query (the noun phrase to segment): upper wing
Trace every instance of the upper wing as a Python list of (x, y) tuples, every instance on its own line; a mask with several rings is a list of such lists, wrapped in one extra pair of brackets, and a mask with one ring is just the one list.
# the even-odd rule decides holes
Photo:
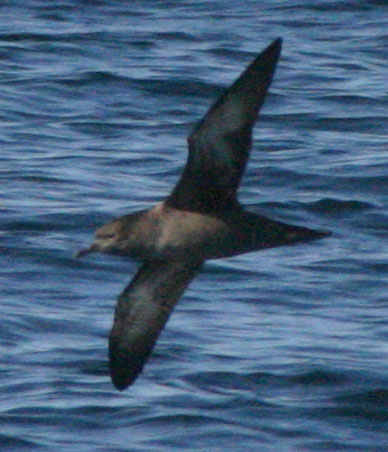
[(153, 348), (159, 335), (176, 303), (190, 282), (200, 270), (201, 262), (166, 261), (154, 260), (143, 264), (133, 279), (123, 292), (118, 299), (113, 326), (110, 333), (109, 342), (109, 364), (112, 381), (117, 389), (123, 390), (133, 382), (141, 371)]
[(263, 51), (231, 86), (221, 96), (211, 108), (189, 137), (189, 153), (187, 163), (181, 178), (166, 202), (171, 207), (205, 212), (223, 209), (236, 202), (236, 193), (248, 159), (251, 145), (252, 129), (271, 82), (281, 50), (281, 40), (280, 37)]

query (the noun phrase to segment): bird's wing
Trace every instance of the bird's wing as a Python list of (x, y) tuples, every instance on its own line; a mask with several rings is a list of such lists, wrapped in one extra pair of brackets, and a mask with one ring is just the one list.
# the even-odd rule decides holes
[(109, 364), (112, 381), (117, 389), (123, 390), (133, 382), (141, 371), (153, 348), (173, 308), (188, 285), (200, 269), (202, 262), (188, 262), (173, 260), (168, 261), (155, 260), (143, 264), (133, 279), (128, 285), (118, 299), (113, 326), (110, 333), (109, 342)]
[(234, 83), (227, 89), (210, 109), (188, 138), (189, 150), (188, 159), (181, 178), (167, 200), (167, 205), (180, 209), (208, 212), (226, 208), (236, 202), (236, 193), (248, 159), (251, 145), (252, 129), (271, 82), (281, 50), (281, 38), (271, 43), (250, 65)]

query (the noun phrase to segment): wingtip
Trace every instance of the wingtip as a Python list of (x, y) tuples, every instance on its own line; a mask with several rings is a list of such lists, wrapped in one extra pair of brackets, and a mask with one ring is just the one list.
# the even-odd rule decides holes
[(283, 38), (281, 37), (279, 37), (275, 39), (272, 44), (276, 46), (280, 46), (281, 47), (283, 42)]
[(146, 353), (142, 354), (131, 353), (130, 350), (121, 348), (119, 344), (111, 336), (109, 347), (109, 367), (111, 380), (115, 388), (122, 391), (129, 387), (135, 381), (142, 370), (145, 362), (148, 356)]
[(264, 51), (263, 53), (266, 54), (274, 54), (276, 59), (278, 58), (281, 52), (283, 40), (281, 37), (279, 37), (274, 40), (269, 45)]
[(130, 366), (129, 368), (128, 363), (126, 363), (118, 368), (113, 369), (111, 365), (110, 370), (110, 374), (112, 383), (115, 388), (120, 391), (123, 391), (133, 384), (142, 370), (141, 368), (134, 370)]
[(134, 381), (134, 379), (128, 382), (127, 380), (121, 380), (120, 378), (114, 377), (112, 374), (111, 376), (111, 380), (113, 385), (117, 390), (121, 392), (128, 388)]

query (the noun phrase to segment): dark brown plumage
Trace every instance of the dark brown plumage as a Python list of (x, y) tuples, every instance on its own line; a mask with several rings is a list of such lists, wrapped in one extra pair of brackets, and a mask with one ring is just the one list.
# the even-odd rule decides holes
[(271, 82), (281, 50), (281, 39), (277, 39), (258, 56), (229, 89), (225, 91), (208, 112), (189, 137), (189, 153), (187, 162), (181, 178), (166, 201), (150, 209), (128, 215), (115, 220), (97, 230), (95, 240), (90, 247), (78, 253), (78, 257), (94, 252), (108, 253), (126, 256), (144, 262), (134, 278), (119, 297), (109, 341), (109, 364), (113, 383), (120, 391), (130, 385), (140, 373), (176, 303), (188, 285), (198, 272), (206, 259), (220, 258), (257, 250), (325, 237), (328, 233), (279, 222), (244, 210), (237, 200), (237, 192), (250, 152), (252, 136), (252, 129)]

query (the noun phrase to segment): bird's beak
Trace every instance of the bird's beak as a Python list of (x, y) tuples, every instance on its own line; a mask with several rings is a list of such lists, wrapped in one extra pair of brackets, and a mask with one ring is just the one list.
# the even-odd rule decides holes
[(84, 256), (97, 251), (97, 248), (95, 244), (93, 244), (89, 247), (84, 249), (79, 250), (81, 251), (76, 252), (74, 257), (76, 258), (80, 258)]

